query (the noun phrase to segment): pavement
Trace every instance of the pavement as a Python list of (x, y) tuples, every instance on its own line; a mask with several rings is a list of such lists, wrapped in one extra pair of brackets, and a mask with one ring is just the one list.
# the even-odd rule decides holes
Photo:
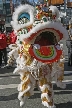
[[(20, 108), (19, 104), (19, 100), (17, 99), (18, 95), (17, 87), (20, 82), (20, 80), (19, 75), (15, 75), (12, 73), (14, 69), (15, 68), (9, 69), (3, 68), (5, 69), (0, 69), (0, 108)], [(57, 108), (72, 108), (72, 71), (65, 71), (64, 80), (63, 82), (67, 84), (66, 89), (61, 89), (56, 86), (55, 82), (53, 82), (54, 94), (54, 102)], [(44, 107), (41, 103), (41, 98), (40, 100), (41, 95), (40, 91), (36, 88), (34, 91), (34, 95), (29, 98), (26, 103), (24, 107), (22, 108), (44, 108)]]
[[(13, 74), (13, 72), (14, 68), (9, 69), (5, 68), (0, 68), (0, 108), (20, 108), (19, 104), (18, 95), (17, 87), (20, 82), (20, 80), (19, 75), (15, 74)], [(57, 87), (54, 81), (53, 81), (54, 97), (54, 102), (56, 106), (56, 108), (72, 108), (72, 67), (68, 66), (67, 63), (68, 58), (67, 57), (67, 50), (66, 46), (64, 46), (66, 56), (65, 54), (66, 61), (65, 59), (64, 75), (64, 79), (63, 83), (66, 83), (66, 87), (65, 89), (61, 89)], [(24, 108), (46, 108), (48, 107), (44, 107), (41, 103), (41, 95), (40, 91), (36, 88), (35, 87), (34, 94), (34, 95), (29, 98), (26, 102), (25, 106), (22, 107)], [(63, 41), (64, 45), (65, 45), (65, 41)]]

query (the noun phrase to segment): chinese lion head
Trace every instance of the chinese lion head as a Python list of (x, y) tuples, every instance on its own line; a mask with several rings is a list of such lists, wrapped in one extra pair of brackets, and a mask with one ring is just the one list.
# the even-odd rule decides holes
[(24, 43), (24, 42), (29, 44), (30, 46), (29, 51), (31, 55), (32, 56), (38, 60), (42, 62), (50, 63), (53, 62), (57, 61), (60, 57), (61, 56), (61, 52), (58, 46), (58, 42), (63, 38), (67, 37), (68, 35), (67, 31), (65, 30), (60, 22), (56, 21), (59, 17), (59, 12), (57, 8), (58, 7), (52, 6), (47, 7), (46, 5), (41, 6), (43, 5), (36, 6), (36, 8), (35, 8), (31, 6), (26, 4), (27, 5), (22, 5), (15, 9), (15, 12), (13, 14), (13, 18), (12, 16), (13, 21), (11, 23), (15, 31), (16, 29), (17, 33), (17, 38), (18, 36), (17, 41), (20, 43)]

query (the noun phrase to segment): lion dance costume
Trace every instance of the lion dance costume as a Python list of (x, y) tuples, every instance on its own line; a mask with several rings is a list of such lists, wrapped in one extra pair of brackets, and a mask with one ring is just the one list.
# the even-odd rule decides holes
[(10, 45), (11, 49), (12, 49), (10, 53), (9, 54), (10, 58), (9, 63), (12, 62), (12, 57), (16, 59), (17, 66), (14, 71), (13, 73), (17, 73), (20, 74), (21, 83), (18, 86), (18, 92), (19, 90), (18, 98), (20, 101), (20, 106), (22, 106), (24, 105), (26, 100), (29, 96), (33, 95), (33, 91), (37, 80), (39, 88), (41, 92), (41, 97), (42, 103), (43, 105), (48, 107), (49, 108), (55, 108), (55, 106), (53, 100), (53, 91), (52, 78), (55, 77), (55, 80), (58, 87), (65, 88), (65, 84), (63, 83), (62, 83), (64, 71), (64, 55), (63, 46), (59, 44), (59, 42), (62, 38), (66, 38), (68, 36), (68, 32), (66, 30), (58, 20), (59, 16), (59, 12), (56, 6), (48, 6), (44, 4), (45, 5), (41, 5), (34, 7), (30, 5), (26, 4), (25, 5), (21, 5), (16, 8), (12, 18), (11, 24), (14, 30), (17, 35), (17, 39), (16, 44)]

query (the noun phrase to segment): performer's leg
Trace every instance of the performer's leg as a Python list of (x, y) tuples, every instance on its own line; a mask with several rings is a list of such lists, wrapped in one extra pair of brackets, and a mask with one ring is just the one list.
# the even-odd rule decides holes
[(66, 84), (65, 84), (62, 82), (64, 78), (64, 63), (59, 63), (58, 68), (60, 68), (60, 69), (57, 73), (57, 79), (56, 83), (57, 81), (57, 86), (64, 89), (66, 88)]
[(48, 65), (46, 65), (41, 68), (43, 69), (40, 69), (40, 78), (38, 82), (38, 84), (42, 93), (41, 95), (42, 103), (43, 105), (49, 108), (57, 108), (54, 106), (53, 97), (53, 86), (51, 82), (52, 82), (51, 74), (52, 68), (52, 64)]
[(15, 60), (13, 55), (9, 56), (7, 63), (8, 63), (8, 66), (13, 66), (14, 62), (14, 60)]
[(42, 103), (43, 105), (49, 108), (55, 108), (53, 101), (53, 87), (52, 83), (47, 81), (47, 78), (43, 77), (43, 79), (42, 77), (40, 81), (39, 79), (39, 86), (42, 93), (41, 95)]
[(31, 75), (30, 76), (30, 72), (25, 72), (25, 74), (22, 78), (22, 81), (20, 85), (19, 83), (18, 89), (19, 93), (18, 98), (20, 101), (20, 106), (23, 106), (25, 103), (26, 99), (32, 95), (33, 95), (33, 92), (35, 81)]

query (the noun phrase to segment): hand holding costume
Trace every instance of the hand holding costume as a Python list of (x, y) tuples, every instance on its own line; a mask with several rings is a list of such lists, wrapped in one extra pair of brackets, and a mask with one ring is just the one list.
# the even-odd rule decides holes
[[(66, 38), (68, 35), (68, 33), (61, 23), (57, 21), (59, 17), (59, 12), (56, 6), (51, 6), (47, 7), (46, 5), (35, 6), (37, 7), (35, 8), (29, 5), (25, 4), (26, 5), (21, 5), (15, 9), (15, 12), (13, 13), (12, 22), (11, 21), (12, 26), (17, 33), (17, 39), (16, 43), (18, 46), (19, 52), (17, 58), (16, 57), (17, 69), (16, 67), (13, 73), (17, 73), (20, 74), (21, 83), (19, 84), (18, 89), (19, 93), (18, 98), (20, 101), (20, 106), (22, 106), (24, 105), (26, 100), (29, 96), (33, 95), (33, 92), (36, 81), (38, 81), (38, 85), (42, 93), (41, 94), (42, 103), (43, 105), (48, 107), (49, 108), (55, 108), (53, 100), (53, 90), (52, 79), (54, 76), (58, 87), (60, 87), (64, 88), (66, 86), (62, 83), (64, 71), (64, 56), (63, 51), (61, 47), (58, 43), (62, 38)], [(15, 48), (14, 50), (16, 50)]]

